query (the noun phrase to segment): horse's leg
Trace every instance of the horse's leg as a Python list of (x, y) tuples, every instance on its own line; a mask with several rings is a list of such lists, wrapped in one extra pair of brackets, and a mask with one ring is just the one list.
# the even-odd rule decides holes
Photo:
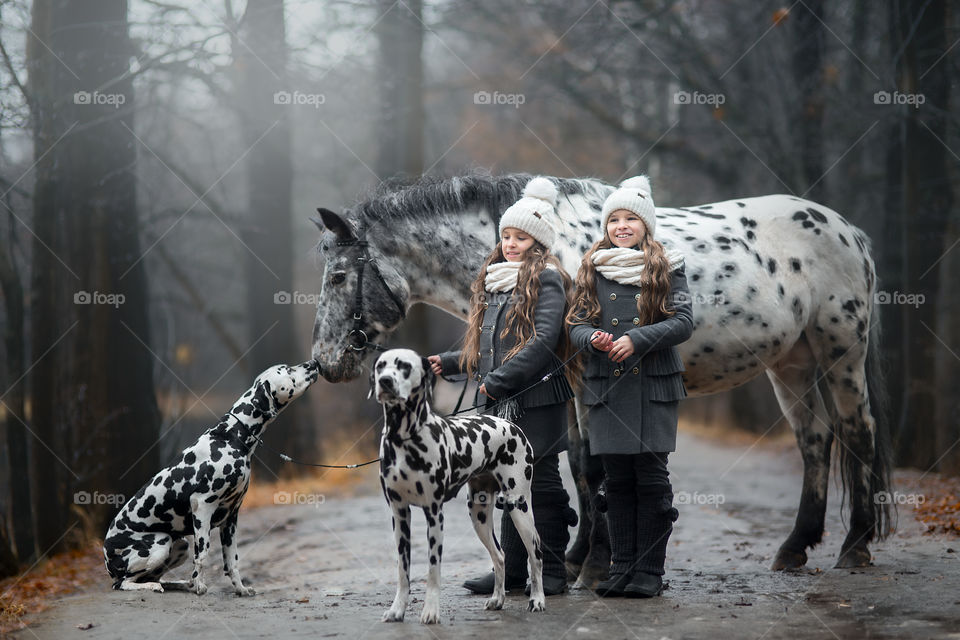
[[(590, 500), (590, 510), (593, 525), (590, 531), (590, 549), (581, 569), (577, 582), (578, 587), (583, 588), (594, 589), (599, 582), (606, 579), (609, 575), (610, 562), (611, 556), (610, 543), (606, 519), (597, 507), (597, 496), (604, 477), (600, 456), (594, 456), (587, 454), (584, 458), (584, 475), (588, 489)], [(584, 451), (588, 452), (589, 440), (587, 437), (584, 441)]]
[(802, 334), (796, 345), (767, 372), (779, 403), (794, 432), (803, 460), (803, 484), (798, 512), (793, 530), (777, 552), (771, 568), (775, 570), (799, 568), (807, 562), (806, 550), (821, 542), (824, 526), (829, 474), (830, 456), (833, 435), (831, 429), (815, 415), (819, 396), (817, 388), (817, 362), (806, 338)]
[[(841, 309), (836, 309), (834, 317), (843, 318), (838, 327), (821, 322), (825, 334), (834, 335), (834, 340), (823, 340), (819, 349), (814, 345), (835, 410), (842, 481), (850, 506), (850, 525), (835, 567), (841, 568), (868, 566), (872, 560), (868, 545), (875, 537), (881, 539), (887, 535), (890, 523), (889, 466), (890, 455), (882, 398), (882, 385), (877, 361), (879, 330), (875, 324), (867, 331), (867, 320), (876, 321), (870, 292), (865, 303), (857, 304), (845, 300)], [(879, 419), (875, 420), (871, 407), (872, 401), (876, 401)]]
[(593, 521), (589, 491), (584, 473), (583, 464), (586, 453), (580, 433), (577, 417), (576, 402), (571, 404), (568, 434), (569, 444), (568, 459), (577, 492), (579, 519), (579, 524), (576, 539), (566, 555), (567, 582), (573, 582), (578, 578), (584, 561), (589, 551), (590, 545), (590, 534)]

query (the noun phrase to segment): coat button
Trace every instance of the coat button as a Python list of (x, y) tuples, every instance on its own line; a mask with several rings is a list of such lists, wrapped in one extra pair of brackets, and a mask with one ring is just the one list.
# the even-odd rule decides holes
[(640, 295), (639, 293), (635, 295), (635, 300), (640, 300), (641, 298), (641, 293)]
[(614, 376), (618, 378), (621, 374), (621, 370), (620, 369), (616, 369), (614, 372)]
[(483, 304), (483, 308), (485, 309), (489, 308), (489, 304), (488, 302), (484, 302)]
[(632, 370), (632, 372), (634, 375), (638, 375), (639, 373), (639, 369), (638, 367), (634, 367)]
[(633, 324), (635, 325), (639, 325), (640, 323), (640, 322), (639, 318), (635, 317), (634, 319), (633, 317)]
[(488, 353), (491, 355), (495, 354), (494, 353), (494, 351), (491, 347), (491, 349), (489, 349)]
[(619, 320), (617, 318), (613, 318), (611, 321), (611, 323), (613, 326), (617, 326), (619, 324)]
[(609, 297), (610, 300), (613, 301), (617, 299), (617, 294), (615, 293), (611, 293)]

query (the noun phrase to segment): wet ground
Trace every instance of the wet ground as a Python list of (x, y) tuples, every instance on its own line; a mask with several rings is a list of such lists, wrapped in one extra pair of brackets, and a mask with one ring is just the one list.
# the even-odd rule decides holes
[(670, 586), (661, 598), (646, 601), (602, 599), (585, 590), (547, 599), (546, 613), (527, 613), (525, 596), (509, 596), (502, 612), (483, 611), (484, 598), (468, 595), (459, 583), (488, 570), (490, 564), (469, 523), (463, 496), (446, 506), (441, 624), (425, 627), (418, 622), (425, 587), (426, 563), (425, 525), (421, 514), (414, 513), (412, 602), (405, 623), (381, 623), (380, 615), (391, 603), (397, 576), (387, 507), (377, 492), (376, 469), (360, 471), (371, 488), (370, 495), (347, 499), (309, 495), (280, 496), (279, 500), (297, 504), (265, 507), (245, 512), (240, 519), (241, 566), (246, 579), (259, 592), (252, 598), (237, 598), (215, 562), (208, 574), (209, 593), (201, 597), (185, 593), (112, 592), (105, 572), (101, 589), (63, 598), (13, 637), (22, 638), (241, 638), (502, 638), (657, 638), (960, 638), (960, 540), (923, 536), (909, 506), (900, 508), (899, 530), (891, 539), (873, 546), (874, 566), (857, 570), (832, 569), (845, 531), (840, 516), (838, 493), (831, 496), (825, 542), (811, 553), (806, 571), (776, 574), (767, 569), (776, 550), (791, 528), (800, 491), (800, 461), (795, 449), (717, 445), (682, 433), (670, 463), (680, 516), (668, 552), (666, 577)]

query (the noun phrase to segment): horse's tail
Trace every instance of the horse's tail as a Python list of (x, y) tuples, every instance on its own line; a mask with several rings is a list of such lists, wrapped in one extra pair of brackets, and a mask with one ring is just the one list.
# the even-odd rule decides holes
[[(869, 498), (873, 515), (874, 530), (870, 538), (882, 540), (890, 534), (894, 526), (895, 510), (890, 490), (891, 486), (892, 452), (889, 413), (890, 409), (880, 344), (881, 335), (880, 312), (874, 300), (874, 292), (871, 287), (867, 303), (871, 306), (870, 324), (865, 369), (867, 397), (875, 426), (873, 436), (873, 458), (870, 464)], [(844, 500), (849, 496), (852, 501), (856, 498), (848, 492), (855, 491), (860, 482), (859, 476), (866, 461), (861, 461), (852, 450), (851, 444), (848, 440), (839, 446), (839, 458)], [(841, 440), (850, 436), (845, 433), (840, 422), (834, 418), (834, 425)]]

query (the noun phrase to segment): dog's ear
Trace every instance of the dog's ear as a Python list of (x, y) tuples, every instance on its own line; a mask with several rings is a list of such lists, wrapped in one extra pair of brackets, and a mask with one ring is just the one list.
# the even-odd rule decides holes
[(251, 399), (251, 403), (255, 409), (261, 413), (266, 418), (270, 418), (276, 414), (273, 404), (271, 386), (269, 382), (264, 381), (258, 385)]

